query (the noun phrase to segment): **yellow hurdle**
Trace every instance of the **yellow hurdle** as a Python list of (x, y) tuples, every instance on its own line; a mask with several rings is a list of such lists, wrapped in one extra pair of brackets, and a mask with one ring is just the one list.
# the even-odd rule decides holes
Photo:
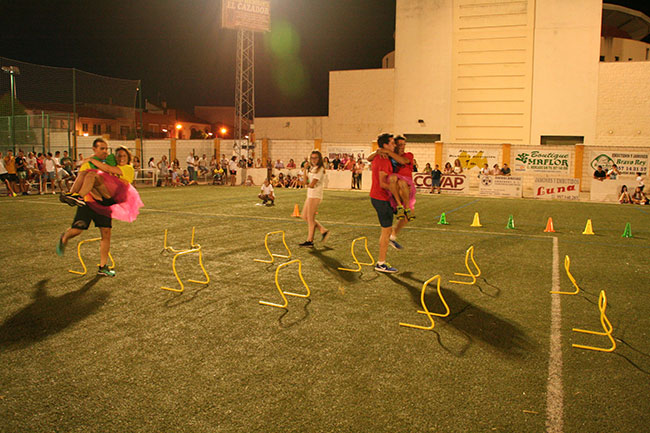
[[(265, 236), (264, 242), (267, 252), (272, 260), (253, 259), (254, 261), (264, 263), (274, 263), (275, 257), (282, 258), (291, 258), (291, 252), (285, 241), (285, 232), (281, 230), (279, 231), (268, 232)], [(268, 237), (273, 234), (277, 234), (282, 233), (282, 241), (284, 246), (288, 253), (288, 255), (272, 254), (268, 246)]]
[(605, 313), (607, 305), (607, 298), (604, 290), (601, 290), (599, 297), (599, 303), (598, 307), (600, 312), (600, 321), (603, 328), (604, 332), (595, 331), (573, 328), (571, 331), (596, 335), (607, 336), (612, 345), (610, 348), (603, 348), (591, 346), (572, 344), (572, 347), (590, 350), (606, 352), (613, 352), (616, 347), (615, 341), (611, 334), (612, 334), (613, 328)]
[[(81, 255), (81, 248), (82, 244), (89, 242), (96, 241), (100, 241), (102, 238), (92, 238), (94, 239), (89, 239), (78, 242), (77, 251), (79, 260), (84, 271), (81, 272), (73, 270), (69, 270), (69, 272), (74, 274), (83, 275), (87, 274), (87, 269)], [(116, 265), (112, 256), (109, 251), (109, 258), (111, 262), (109, 269), (114, 269)]]
[[(440, 287), (440, 275), (436, 275), (424, 283), (421, 292), (421, 304), (423, 308), (423, 311), (418, 311), (419, 314), (426, 314), (432, 324), (429, 326), (422, 326), (405, 323), (398, 323), (402, 326), (425, 330), (432, 330), (435, 325), (433, 318), (433, 316), (442, 317), (446, 317), (450, 314), (450, 310), (441, 292)], [(437, 289), (438, 295), (440, 299), (445, 307), (446, 311), (444, 314), (438, 313), (433, 313), (429, 311), (426, 305), (425, 300), (425, 292), (428, 285), (437, 278)]]
[(569, 268), (570, 266), (570, 259), (568, 255), (565, 255), (564, 265), (567, 276), (568, 276), (576, 290), (574, 292), (556, 291), (550, 291), (550, 293), (555, 294), (563, 294), (574, 295), (579, 293), (580, 289), (576, 282), (576, 281), (570, 272)]
[[(472, 277), (472, 282), (455, 281), (451, 280), (448, 282), (453, 283), (468, 285), (472, 285), (476, 283), (476, 278), (481, 275), (481, 271), (476, 262), (474, 258), (474, 247), (470, 246), (466, 251), (465, 260), (465, 264), (466, 268), (469, 273), (468, 274), (462, 273), (454, 273), (454, 275)], [(469, 260), (470, 256), (473, 264), (477, 271), (475, 275), (470, 268), (469, 264)]]
[(199, 260), (199, 264), (206, 278), (206, 281), (192, 280), (187, 280), (190, 282), (207, 285), (210, 281), (209, 275), (204, 267), (202, 259), (202, 249), (200, 245), (195, 243), (195, 226), (192, 229), (192, 235), (189, 249), (183, 250), (178, 250), (168, 245), (167, 238), (168, 230), (165, 228), (164, 237), (164, 245), (163, 252), (167, 251), (173, 253), (174, 255), (172, 263), (172, 268), (175, 276), (180, 286), (180, 289), (176, 289), (168, 287), (161, 287), (161, 289), (176, 292), (184, 292), (184, 285), (178, 274), (176, 267), (176, 261), (178, 257), (189, 254), (198, 253)]
[[(339, 267), (338, 270), (354, 272), (360, 272), (363, 265), (373, 266), (375, 263), (374, 259), (368, 249), (368, 240), (366, 236), (360, 237), (353, 240), (351, 246), (351, 253), (355, 263), (358, 267), (357, 269), (345, 268)], [(372, 262), (360, 262), (355, 255), (354, 246), (356, 242), (363, 239), (364, 241), (364, 247), (371, 261)]]
[[(288, 304), (288, 299), (287, 301), (286, 295), (298, 297), (303, 298), (309, 298), (310, 294), (310, 289), (305, 281), (301, 271), (302, 265), (301, 261), (299, 259), (295, 259), (288, 262), (282, 264), (277, 267), (275, 274), (275, 283), (277, 288), (280, 295), (284, 301), (284, 305), (263, 301), (259, 301), (260, 304), (265, 305), (271, 306), (279, 308), (286, 308)], [(294, 263), (298, 263), (298, 270), (299, 276), (303, 284), (307, 291), (307, 294), (302, 294), (290, 292), (286, 292), (281, 289), (278, 279), (280, 269)]]

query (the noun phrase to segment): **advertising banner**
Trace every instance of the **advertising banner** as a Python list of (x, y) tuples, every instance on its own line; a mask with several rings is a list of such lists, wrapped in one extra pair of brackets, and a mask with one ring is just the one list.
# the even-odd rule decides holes
[(534, 173), (554, 173), (568, 175), (571, 162), (571, 154), (569, 151), (563, 152), (542, 152), (535, 150), (525, 151), (517, 153), (514, 162), (514, 172), (519, 173), (531, 172)]
[(233, 29), (243, 29), (262, 32), (270, 31), (270, 0), (222, 0), (222, 27)]
[(328, 157), (331, 162), (337, 155), (341, 158), (346, 158), (353, 155), (356, 159), (360, 158), (365, 161), (365, 157), (371, 152), (371, 146), (355, 145), (343, 146), (339, 146), (327, 145), (327, 154), (322, 155)]
[(487, 163), (489, 168), (492, 168), (494, 164), (498, 164), (501, 158), (501, 149), (468, 150), (460, 147), (449, 147), (446, 153), (446, 161), (442, 164), (449, 162), (453, 167), (455, 159), (459, 159), (464, 170), (470, 170), (476, 167), (480, 169)]
[(541, 199), (577, 200), (579, 200), (580, 184), (580, 179), (564, 177), (558, 178), (536, 177), (533, 184), (534, 190), (534, 198)]
[(648, 175), (648, 153), (608, 151), (601, 152), (597, 151), (593, 151), (591, 156), (590, 165), (594, 172), (600, 164), (607, 171), (615, 163), (621, 175), (635, 175), (638, 171), (644, 175)]
[[(446, 193), (459, 194), (467, 193), (469, 186), (465, 175), (443, 175), (441, 179), (441, 191)], [(413, 173), (413, 179), (417, 192), (427, 192), (431, 190), (431, 176), (423, 173)]]
[(479, 194), (485, 196), (508, 197), (522, 197), (522, 186), (523, 184), (522, 177), (516, 176), (500, 176), (484, 175), (486, 176), (481, 176), (479, 186)]

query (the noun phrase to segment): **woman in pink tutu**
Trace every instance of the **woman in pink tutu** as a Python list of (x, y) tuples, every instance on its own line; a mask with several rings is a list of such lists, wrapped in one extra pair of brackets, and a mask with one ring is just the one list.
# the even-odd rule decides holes
[[(137, 191), (131, 184), (134, 180), (135, 172), (131, 164), (132, 156), (127, 148), (121, 146), (115, 151), (117, 166), (113, 166), (93, 158), (88, 158), (82, 162), (89, 163), (98, 168), (81, 171), (79, 180), (80, 185), (77, 193), (66, 198), (74, 200), (74, 204), (81, 206), (87, 205), (96, 212), (109, 217), (128, 222), (132, 222), (136, 219), (143, 204)], [(81, 200), (72, 198), (81, 196)]]
[(391, 196), (390, 202), (396, 212), (396, 218), (400, 220), (405, 218), (409, 221), (416, 218), (414, 208), (416, 200), (416, 189), (412, 178), (414, 155), (409, 152), (405, 152), (405, 137), (398, 136), (395, 140), (396, 145), (395, 153), (383, 148), (379, 148), (376, 153), (369, 155), (367, 159), (370, 161), (378, 154), (383, 154), (390, 157), (393, 168), (393, 174), (388, 176), (390, 188)]

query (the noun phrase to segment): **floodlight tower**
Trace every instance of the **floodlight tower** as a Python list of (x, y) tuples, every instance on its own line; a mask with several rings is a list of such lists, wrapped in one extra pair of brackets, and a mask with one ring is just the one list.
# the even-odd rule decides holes
[[(234, 139), (241, 158), (242, 148), (241, 143), (245, 140), (248, 145), (248, 133), (252, 134), (254, 127), (253, 123), (255, 114), (254, 91), (254, 32), (264, 32), (270, 30), (270, 0), (222, 0), (222, 27), (237, 30), (237, 37), (235, 97)], [(246, 145), (246, 157), (250, 156), (250, 146)]]
[[(238, 145), (240, 159), (242, 155), (242, 146), (241, 144), (244, 139), (248, 140), (249, 134), (253, 129), (253, 124), (255, 115), (254, 66), (254, 32), (241, 28), (237, 30), (237, 47), (235, 95), (234, 139)], [(246, 152), (246, 156), (250, 157), (250, 147), (247, 140)]]

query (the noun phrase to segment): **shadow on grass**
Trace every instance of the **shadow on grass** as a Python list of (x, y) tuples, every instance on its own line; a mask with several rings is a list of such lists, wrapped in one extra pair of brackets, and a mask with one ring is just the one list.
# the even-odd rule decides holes
[(308, 307), (311, 302), (311, 298), (307, 298), (303, 307), (304, 314), (300, 317), (296, 319), (291, 322), (286, 321), (285, 318), (289, 313), (290, 311), (287, 307), (278, 320), (279, 325), (283, 328), (290, 328), (304, 321), (308, 318), (310, 314), (308, 310)]
[(208, 289), (210, 285), (201, 285), (197, 290), (191, 290), (191, 295), (182, 296), (187, 290), (187, 284), (185, 284), (185, 290), (182, 292), (170, 292), (177, 294), (173, 298), (169, 299), (164, 302), (164, 305), (169, 308), (173, 308), (190, 302), (197, 298), (198, 295), (204, 290)]
[(18, 349), (25, 348), (63, 330), (69, 326), (84, 319), (98, 309), (109, 298), (109, 293), (103, 292), (87, 293), (102, 276), (97, 276), (87, 282), (79, 289), (57, 297), (49, 296), (47, 290), (48, 279), (41, 280), (36, 284), (32, 302), (6, 320), (0, 327), (0, 349)]
[(339, 280), (343, 280), (349, 283), (353, 283), (359, 281), (356, 277), (359, 273), (345, 271), (341, 271), (337, 268), (342, 267), (348, 267), (348, 265), (345, 265), (338, 260), (322, 253), (327, 250), (321, 250), (311, 249), (309, 252), (312, 256), (320, 260), (323, 265), (324, 269), (330, 273)]
[[(523, 357), (525, 353), (530, 352), (534, 347), (523, 331), (516, 325), (467, 302), (452, 291), (441, 286), (441, 292), (450, 309), (451, 313), (449, 317), (437, 317), (433, 320), (439, 320), (459, 331), (469, 340), (466, 346), (471, 344), (473, 339), (477, 339), (499, 351), (509, 356), (516, 357)], [(420, 298), (421, 294), (421, 287), (424, 282), (417, 279), (408, 274), (406, 278), (417, 282), (418, 286), (413, 285), (395, 275), (387, 274), (390, 279), (409, 290), (417, 309), (421, 308)], [(425, 293), (425, 302), (431, 311), (440, 311), (440, 300), (434, 289)], [(467, 348), (465, 347), (460, 350), (452, 351), (443, 345), (445, 349), (459, 356), (463, 355)], [(438, 333), (438, 340), (441, 341), (441, 337)]]

